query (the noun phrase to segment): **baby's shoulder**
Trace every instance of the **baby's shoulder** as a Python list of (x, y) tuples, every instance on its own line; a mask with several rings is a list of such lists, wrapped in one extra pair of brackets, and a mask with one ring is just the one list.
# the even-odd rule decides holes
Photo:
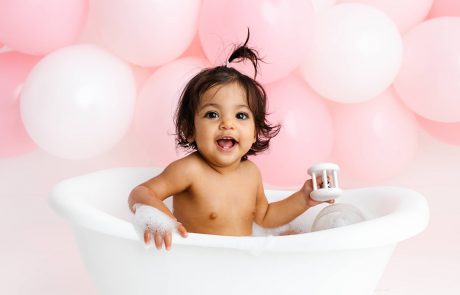
[(260, 171), (257, 165), (253, 162), (249, 160), (242, 161), (243, 167), (245, 171), (253, 176), (260, 176)]
[(200, 160), (196, 153), (193, 153), (175, 161), (168, 165), (167, 169), (174, 170), (179, 170), (183, 173), (188, 174), (193, 174), (197, 172), (199, 172), (198, 171), (202, 165)]

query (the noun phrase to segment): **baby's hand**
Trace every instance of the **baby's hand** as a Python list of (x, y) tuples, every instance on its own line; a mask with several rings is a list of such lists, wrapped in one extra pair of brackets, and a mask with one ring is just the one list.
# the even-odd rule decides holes
[(149, 245), (151, 241), (155, 243), (156, 247), (159, 251), (164, 243), (166, 250), (170, 250), (172, 242), (172, 231), (176, 230), (183, 238), (187, 237), (188, 233), (184, 226), (161, 211), (151, 206), (138, 204), (134, 204), (134, 209), (135, 207), (134, 223), (136, 229), (139, 235), (144, 241), (146, 245)]
[[(313, 184), (311, 178), (304, 183), (304, 184), (301, 190), (305, 195), (306, 200), (309, 207), (315, 206), (322, 203), (328, 203), (332, 204), (336, 201), (333, 199), (326, 201), (319, 201), (315, 200), (310, 197), (310, 194), (313, 190)], [(316, 177), (316, 182), (319, 188), (320, 187), (321, 187), (323, 183), (321, 175)], [(328, 182), (330, 182), (330, 178), (328, 175)]]
[[(161, 231), (148, 229), (147, 227), (144, 232), (144, 241), (146, 245), (149, 245), (153, 234), (153, 240), (157, 249), (161, 250), (163, 244), (165, 245), (165, 249), (169, 251), (171, 249), (172, 239), (172, 231), (168, 231), (163, 233)], [(181, 223), (177, 222), (176, 230), (180, 233), (182, 237), (186, 238), (188, 235), (187, 231), (183, 225)]]

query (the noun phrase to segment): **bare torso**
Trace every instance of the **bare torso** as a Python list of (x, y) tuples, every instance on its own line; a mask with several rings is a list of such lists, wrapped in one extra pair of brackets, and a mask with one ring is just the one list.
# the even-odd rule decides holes
[(256, 196), (259, 178), (254, 168), (254, 164), (249, 161), (243, 161), (236, 170), (225, 174), (221, 174), (210, 167), (200, 158), (196, 157), (199, 162), (199, 179), (197, 178), (187, 190), (173, 196), (174, 215), (190, 232), (237, 236), (250, 235), (252, 232), (252, 227), (256, 205)]

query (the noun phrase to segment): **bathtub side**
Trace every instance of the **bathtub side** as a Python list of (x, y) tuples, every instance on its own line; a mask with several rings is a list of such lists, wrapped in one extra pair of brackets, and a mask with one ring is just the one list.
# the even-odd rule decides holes
[[(362, 209), (367, 208), (373, 215), (371, 220), (340, 228), (305, 234), (280, 237), (229, 237), (191, 233), (187, 240), (174, 235), (172, 252), (146, 250), (138, 239), (130, 222), (118, 214), (127, 210), (126, 198), (130, 188), (153, 175), (153, 169), (125, 168), (98, 172), (64, 181), (55, 187), (50, 198), (51, 207), (72, 224), (83, 259), (97, 287), (102, 294), (151, 294), (155, 292), (162, 294), (246, 294), (250, 292), (257, 294), (342, 294), (371, 295), (380, 278), (397, 242), (409, 238), (423, 230), (428, 222), (428, 208), (424, 199), (420, 194), (406, 189), (382, 187), (347, 191), (340, 201), (351, 203)], [(266, 192), (271, 196), (282, 197), (286, 192)]]
[(297, 252), (252, 252), (222, 248), (209, 248), (198, 246), (174, 245), (170, 252), (147, 249), (135, 241), (107, 235), (81, 227), (74, 227), (78, 245), (83, 259), (93, 281), (100, 294), (106, 295), (145, 294), (198, 294), (202, 295), (259, 294), (288, 294), (293, 295), (302, 294), (325, 295), (339, 294), (372, 295), (394, 249), (395, 244), (365, 249)]
[[(90, 229), (117, 236), (130, 239), (137, 239), (134, 229), (131, 223), (124, 219), (120, 218), (114, 214), (107, 213), (107, 211), (125, 212), (125, 215), (129, 215), (128, 203), (127, 202), (130, 190), (142, 182), (156, 175), (162, 171), (162, 168), (156, 167), (151, 168), (129, 167), (98, 171), (64, 180), (55, 185), (50, 193), (48, 201), (51, 208), (62, 217), (72, 224), (86, 227)], [(111, 207), (115, 207), (115, 210), (106, 210)]]

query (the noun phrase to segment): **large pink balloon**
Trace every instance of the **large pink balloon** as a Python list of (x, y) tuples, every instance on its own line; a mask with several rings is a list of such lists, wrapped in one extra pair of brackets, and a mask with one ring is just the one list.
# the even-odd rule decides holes
[(205, 59), (206, 57), (203, 51), (198, 34), (197, 33), (192, 42), (187, 49), (182, 55), (181, 57), (196, 57), (200, 58)]
[[(310, 44), (314, 22), (314, 12), (310, 1), (296, 0), (282, 0), (278, 1), (262, 0), (226, 0), (220, 1), (204, 0), (200, 17), (199, 34), (204, 51), (210, 62), (215, 65), (223, 65), (230, 55), (235, 46), (245, 42), (248, 27), (250, 29), (251, 35), (249, 46), (257, 50), (265, 62), (261, 64), (259, 80), (265, 83), (273, 81), (287, 75), (299, 65)], [(233, 64), (239, 69), (252, 76), (253, 72), (251, 67), (241, 67), (237, 64)]]
[(38, 58), (14, 52), (0, 53), (0, 157), (8, 157), (20, 155), (32, 151), (37, 147), (29, 136), (26, 131), (20, 116), (19, 99), (20, 90), (29, 72), (38, 61)]
[(418, 117), (418, 120), (423, 129), (425, 130), (434, 137), (438, 139), (443, 142), (453, 145), (460, 145), (460, 122), (450, 123), (446, 123), (433, 121), (426, 119), (422, 117)]
[(0, 3), (0, 41), (15, 50), (25, 53), (35, 55), (44, 55), (58, 48), (72, 44), (76, 39), (84, 24), (88, 10), (88, 0), (2, 0)]
[(404, 45), (405, 51), (401, 69), (394, 83), (395, 88), (403, 102), (412, 110), (423, 117), (436, 121), (445, 122), (460, 122), (460, 64), (459, 60), (460, 52), (460, 18), (450, 17), (441, 17), (439, 18), (431, 19), (416, 26), (404, 36)]
[(416, 24), (424, 20), (430, 10), (434, 0), (338, 0), (338, 3), (358, 3), (367, 4), (373, 6), (378, 9), (386, 13), (395, 23), (399, 29), (401, 33), (406, 31)]
[(118, 55), (134, 64), (142, 66), (156, 66), (164, 64), (178, 58), (187, 48), (196, 33), (200, 4), (200, 0), (175, 0), (161, 1), (139, 0), (98, 0), (91, 3), (95, 19), (102, 41)]
[(367, 181), (379, 181), (396, 175), (409, 164), (413, 157), (417, 148), (418, 139), (417, 132), (417, 123), (414, 115), (400, 104), (396, 98), (394, 92), (389, 90), (380, 96), (368, 102), (350, 105), (336, 105), (333, 112), (336, 134), (336, 140), (333, 153), (342, 171), (351, 177)]
[(174, 160), (185, 154), (176, 150), (175, 141), (175, 128), (173, 119), (181, 92), (188, 81), (196, 74), (207, 66), (207, 62), (203, 59), (193, 58), (190, 57), (177, 60), (158, 69), (145, 83), (138, 97), (134, 123), (134, 130), (141, 144), (150, 156), (150, 165), (158, 165), (165, 166)]
[(289, 76), (281, 80), (266, 86), (269, 102), (269, 115), (268, 120), (273, 124), (282, 124), (281, 131), (271, 142), (270, 149), (261, 154), (250, 158), (260, 167), (264, 182), (277, 186), (288, 186), (301, 185), (308, 178), (307, 171), (310, 166), (318, 162), (324, 162), (331, 152), (333, 140), (332, 118), (325, 102), (306, 85), (299, 77)]
[(432, 18), (436, 17), (447, 16), (460, 16), (460, 1), (456, 0), (435, 0), (428, 17)]

